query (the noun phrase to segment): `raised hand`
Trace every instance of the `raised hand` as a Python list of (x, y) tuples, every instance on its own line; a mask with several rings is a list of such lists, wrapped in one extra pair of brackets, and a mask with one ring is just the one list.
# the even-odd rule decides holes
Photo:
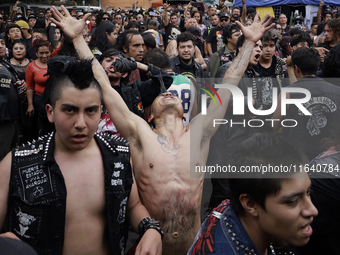
[(237, 21), (236, 22), (236, 23), (240, 28), (246, 39), (250, 40), (255, 43), (262, 38), (263, 34), (268, 30), (274, 26), (276, 24), (270, 24), (274, 17), (272, 15), (268, 20), (269, 14), (266, 14), (262, 20), (260, 21), (259, 17), (259, 13), (258, 12), (254, 18), (254, 21), (251, 26), (246, 27), (241, 24), (241, 22)]
[(323, 7), (324, 5), (324, 1), (320, 1), (320, 5), (318, 6)]
[(61, 4), (61, 8), (64, 13), (64, 17), (53, 5), (51, 8), (52, 13), (54, 18), (51, 18), (51, 21), (61, 28), (63, 31), (71, 40), (79, 36), (82, 36), (83, 29), (85, 28), (86, 22), (86, 21), (91, 14), (92, 13), (87, 13), (81, 20), (77, 20), (72, 17), (67, 9), (62, 5)]

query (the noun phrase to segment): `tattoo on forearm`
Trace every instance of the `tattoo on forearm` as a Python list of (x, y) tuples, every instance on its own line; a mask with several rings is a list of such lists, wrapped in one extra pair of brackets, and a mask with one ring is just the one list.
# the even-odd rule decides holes
[(168, 141), (167, 136), (164, 135), (158, 132), (155, 133), (158, 135), (157, 138), (158, 141), (161, 145), (162, 150), (167, 153), (171, 154), (173, 156), (177, 156), (179, 152), (180, 146), (180, 144), (173, 145)]

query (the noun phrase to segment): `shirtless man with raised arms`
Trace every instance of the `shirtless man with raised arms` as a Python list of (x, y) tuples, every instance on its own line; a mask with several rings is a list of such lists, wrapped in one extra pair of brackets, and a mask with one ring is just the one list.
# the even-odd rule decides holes
[[(146, 122), (131, 112), (117, 92), (112, 88), (105, 72), (98, 62), (94, 59), (93, 68), (95, 77), (102, 86), (104, 101), (112, 119), (121, 135), (129, 141), (134, 171), (141, 199), (151, 216), (160, 222), (164, 232), (163, 247), (163, 254), (184, 254), (188, 251), (201, 224), (200, 215), (203, 181), (203, 173), (194, 178), (190, 178), (190, 169), (197, 165), (205, 165), (209, 147), (210, 139), (216, 131), (219, 126), (213, 127), (213, 119), (224, 118), (231, 95), (230, 91), (226, 89), (217, 90), (224, 106), (210, 104), (207, 110), (207, 115), (197, 115), (186, 128), (183, 124), (183, 110), (182, 105), (178, 98), (168, 92), (162, 94), (156, 98), (153, 104), (149, 119), (156, 127), (152, 130)], [(264, 32), (272, 27), (270, 24), (271, 18), (266, 22), (268, 15), (260, 21), (257, 15), (253, 24), (249, 27), (245, 27), (238, 22), (246, 39), (242, 49), (238, 56), (225, 74), (224, 78), (231, 78), (228, 83), (237, 86), (248, 64), (250, 58), (255, 56), (253, 52), (254, 45), (262, 36)], [(80, 58), (94, 58), (80, 33), (85, 25), (86, 16), (81, 20), (76, 21), (68, 15), (63, 16), (53, 7), (54, 21), (72, 40)], [(116, 61), (113, 66), (120, 68), (124, 63)], [(195, 135), (194, 141), (190, 141), (190, 132)], [(66, 9), (62, 7), (66, 14)]]

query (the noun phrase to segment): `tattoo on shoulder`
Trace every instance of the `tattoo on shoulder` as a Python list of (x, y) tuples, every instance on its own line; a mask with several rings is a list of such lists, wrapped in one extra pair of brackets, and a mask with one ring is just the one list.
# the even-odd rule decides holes
[(165, 135), (158, 132), (155, 133), (159, 136), (157, 136), (157, 140), (161, 145), (163, 151), (172, 155), (173, 156), (177, 156), (179, 152), (180, 146), (180, 144), (176, 144), (174, 145), (170, 144), (170, 143)]

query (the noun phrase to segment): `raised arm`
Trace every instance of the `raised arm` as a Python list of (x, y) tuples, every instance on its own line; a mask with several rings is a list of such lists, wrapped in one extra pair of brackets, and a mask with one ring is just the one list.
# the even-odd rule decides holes
[(136, 122), (139, 122), (138, 125), (148, 124), (145, 122), (130, 111), (121, 97), (111, 86), (107, 76), (104, 70), (98, 61), (94, 58), (83, 37), (82, 32), (85, 26), (85, 22), (90, 14), (86, 14), (81, 20), (76, 20), (72, 18), (67, 9), (63, 6), (61, 7), (65, 14), (64, 16), (54, 7), (50, 8), (55, 18), (51, 21), (60, 27), (61, 27), (64, 32), (72, 41), (79, 57), (86, 59), (93, 59), (93, 70), (94, 76), (102, 87), (104, 102), (117, 129), (127, 140), (137, 132), (137, 126)]
[[(270, 17), (267, 21), (268, 13), (260, 22), (258, 12), (255, 17), (252, 25), (248, 27), (244, 27), (240, 22), (236, 21), (236, 22), (240, 27), (245, 37), (245, 41), (240, 52), (236, 58), (228, 69), (224, 76), (223, 81), (224, 84), (229, 84), (237, 87), (248, 65), (250, 58), (252, 54), (255, 43), (263, 36), (264, 32), (268, 30), (274, 26), (274, 24), (270, 25), (271, 21), (274, 17)], [(207, 110), (207, 115), (199, 115), (196, 117), (203, 119), (201, 123), (203, 127), (203, 132), (205, 136), (211, 137), (215, 133), (219, 126), (217, 125), (213, 128), (213, 119), (220, 119), (224, 118), (231, 95), (230, 90), (226, 89), (220, 89), (216, 92), (220, 97), (223, 105), (211, 103)], [(220, 102), (216, 94), (215, 98), (216, 102)]]
[(247, 12), (246, 1), (244, 0), (242, 0), (242, 14), (240, 20), (242, 24), (246, 24), (245, 23)]

